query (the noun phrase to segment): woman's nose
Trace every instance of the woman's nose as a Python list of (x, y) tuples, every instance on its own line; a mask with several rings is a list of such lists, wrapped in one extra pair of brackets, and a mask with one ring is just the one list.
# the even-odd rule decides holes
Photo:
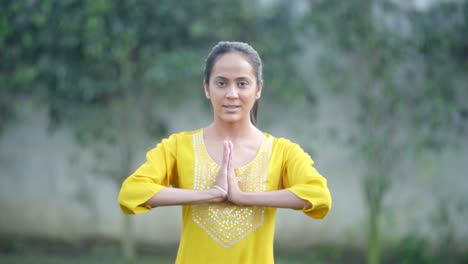
[(237, 98), (238, 96), (238, 92), (236, 88), (236, 86), (235, 88), (232, 84), (228, 89), (226, 96), (229, 98)]

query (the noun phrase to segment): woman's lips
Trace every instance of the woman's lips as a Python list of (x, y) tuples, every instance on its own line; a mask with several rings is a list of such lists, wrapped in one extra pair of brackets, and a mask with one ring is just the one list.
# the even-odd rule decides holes
[(234, 112), (241, 107), (237, 105), (223, 105), (223, 109), (224, 108), (229, 112)]

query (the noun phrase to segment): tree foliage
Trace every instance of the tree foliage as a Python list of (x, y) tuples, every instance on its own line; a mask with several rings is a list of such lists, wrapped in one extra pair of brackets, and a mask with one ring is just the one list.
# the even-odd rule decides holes
[(404, 175), (402, 171), (397, 171), (400, 163), (411, 153), (416, 154), (423, 149), (437, 150), (445, 146), (459, 142), (468, 129), (467, 101), (468, 95), (466, 71), (467, 67), (468, 35), (458, 33), (466, 31), (468, 24), (468, 5), (466, 1), (442, 3), (434, 5), (428, 10), (415, 10), (393, 1), (360, 0), (352, 1), (310, 1), (309, 11), (304, 18), (305, 25), (309, 26), (307, 32), (312, 38), (320, 38), (328, 48), (321, 59), (321, 68), (326, 84), (332, 86), (335, 91), (345, 93), (355, 100), (358, 106), (355, 133), (352, 141), (356, 151), (365, 163), (366, 171), (362, 178), (362, 187), (369, 214), (368, 263), (379, 263), (379, 217), (381, 213), (385, 196), (393, 185), (396, 175)]
[[(337, 1), (310, 1), (310, 11), (304, 22), (313, 25), (311, 35), (322, 39), (335, 52), (326, 53), (322, 60), (324, 65), (321, 69), (335, 89), (341, 91), (353, 89), (352, 93), (360, 98), (362, 109), (367, 112), (370, 103), (375, 102), (380, 109), (385, 107), (380, 103), (389, 103), (388, 107), (379, 118), (379, 122), (383, 123), (392, 115), (399, 115), (398, 122), (412, 129), (413, 139), (419, 142), (418, 146), (439, 148), (447, 142), (447, 135), (452, 134), (455, 138), (467, 131), (467, 108), (463, 101), (467, 96), (466, 75), (468, 56), (468, 38), (459, 32), (465, 32), (468, 26), (467, 1), (436, 3), (427, 10), (411, 9), (391, 1), (357, 0), (344, 3)], [(380, 97), (368, 98), (375, 95)]]
[[(56, 125), (65, 120), (71, 120), (76, 124), (91, 122), (90, 117), (97, 118), (95, 124), (89, 124), (81, 132), (92, 132), (92, 138), (106, 132), (98, 126), (107, 119), (105, 110), (113, 103), (129, 96), (149, 104), (167, 101), (176, 102), (184, 99), (181, 94), (193, 95), (194, 87), (201, 86), (203, 61), (210, 48), (220, 40), (236, 40), (249, 42), (257, 48), (263, 57), (267, 66), (265, 75), (273, 96), (277, 95), (285, 97), (295, 93), (284, 93), (284, 87), (301, 91), (303, 86), (293, 67), (285, 67), (286, 70), (279, 71), (284, 65), (293, 66), (292, 57), (299, 52), (293, 33), (294, 23), (290, 6), (284, 0), (273, 6), (266, 8), (258, 4), (239, 1), (204, 1), (202, 5), (197, 1), (110, 1), (106, 0), (90, 1), (81, 0), (59, 1), (3, 1), (0, 28), (2, 50), (6, 51), (1, 60), (2, 93), (4, 120), (14, 106), (15, 98), (23, 93), (39, 95), (42, 103), (48, 106), (51, 119)], [(277, 36), (280, 31), (286, 41), (277, 41)]]
[[(3, 52), (0, 59), (1, 100), (0, 128), (4, 128), (14, 112), (17, 102), (23, 98), (37, 98), (37, 103), (47, 108), (52, 127), (62, 125), (72, 127), (78, 141), (98, 151), (104, 147), (106, 154), (99, 157), (97, 167), (119, 183), (131, 172), (137, 146), (149, 133), (153, 138), (166, 136), (171, 117), (166, 115), (168, 106), (174, 107), (194, 98), (202, 98), (203, 65), (205, 56), (218, 41), (231, 40), (248, 42), (258, 50), (265, 62), (265, 82), (271, 97), (291, 99), (302, 93), (304, 86), (295, 68), (293, 59), (300, 51), (294, 31), (295, 24), (292, 6), (286, 1), (279, 1), (272, 5), (265, 6), (253, 1), (208, 1), (92, 0), (81, 0), (7, 1), (3, 0), (0, 16), (0, 47)], [(123, 238), (123, 253), (128, 257), (133, 257), (135, 248), (131, 238), (131, 222), (125, 221), (125, 234)], [(91, 196), (94, 190), (83, 190)]]
[[(108, 163), (122, 165), (114, 174), (119, 182), (126, 174), (133, 155), (132, 145), (147, 134), (158, 137), (165, 134), (170, 124), (170, 117), (162, 115), (159, 109), (202, 97), (201, 86), (204, 59), (212, 46), (221, 40), (236, 40), (248, 42), (258, 50), (265, 64), (265, 95), (270, 100), (285, 99), (289, 102), (302, 98), (314, 99), (311, 89), (298, 69), (298, 58), (313, 42), (322, 44), (324, 53), (317, 68), (325, 86), (339, 93), (346, 93), (356, 100), (358, 109), (352, 144), (368, 169), (362, 180), (363, 192), (372, 216), (379, 216), (386, 192), (391, 188), (398, 163), (408, 153), (416, 153), (424, 148), (439, 149), (451, 143), (456, 144), (468, 130), (467, 84), (468, 55), (468, 1), (453, 1), (433, 4), (428, 10), (413, 9), (396, 1), (386, 0), (321, 1), (310, 0), (307, 8), (298, 13), (298, 1), (239, 1), (101, 0), (1, 0), (0, 16), (0, 132), (7, 126), (22, 98), (32, 99), (47, 108), (52, 125), (65, 125), (74, 128), (78, 141), (84, 143), (106, 142), (117, 147), (121, 153), (118, 161)], [(129, 133), (135, 127), (145, 127), (141, 134)]]

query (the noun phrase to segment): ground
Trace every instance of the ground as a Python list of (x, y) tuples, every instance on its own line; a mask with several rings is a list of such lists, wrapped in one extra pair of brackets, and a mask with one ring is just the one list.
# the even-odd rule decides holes
[[(125, 261), (121, 256), (118, 241), (100, 238), (93, 238), (77, 241), (68, 241), (57, 239), (49, 239), (0, 234), (0, 263), (17, 264), (59, 264), (63, 263), (72, 264), (129, 264), (164, 264), (174, 263), (177, 245), (167, 246), (160, 246), (152, 244), (138, 244), (138, 258), (130, 262)], [(415, 238), (405, 239), (393, 247), (386, 248), (382, 257), (382, 264), (405, 263), (431, 264), (440, 263), (468, 263), (468, 250), (448, 251), (437, 252), (429, 250), (425, 241)], [(295, 251), (280, 249), (275, 249), (275, 263), (280, 264), (344, 264), (365, 263), (365, 253), (363, 249), (359, 249), (347, 247), (339, 247), (335, 245), (324, 245)]]

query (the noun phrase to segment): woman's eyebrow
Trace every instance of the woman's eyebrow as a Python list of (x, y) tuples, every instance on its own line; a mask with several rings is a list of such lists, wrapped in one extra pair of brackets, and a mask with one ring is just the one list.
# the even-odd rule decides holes
[[(235, 80), (248, 80), (252, 79), (246, 76), (243, 76), (235, 78)], [(221, 79), (226, 80), (229, 78), (222, 76), (217, 76), (213, 78), (217, 79)]]

